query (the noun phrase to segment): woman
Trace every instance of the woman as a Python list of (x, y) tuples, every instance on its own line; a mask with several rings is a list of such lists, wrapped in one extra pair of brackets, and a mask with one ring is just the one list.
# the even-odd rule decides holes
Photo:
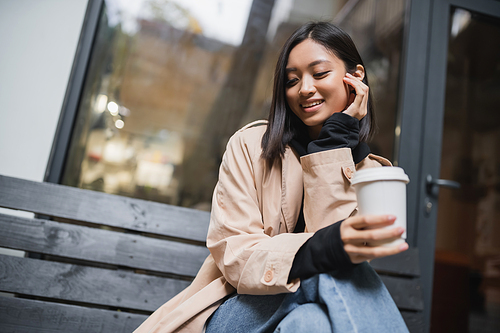
[(350, 37), (331, 23), (307, 23), (297, 30), (284, 45), (276, 67), (272, 106), (268, 122), (255, 122), (238, 131), (229, 141), (220, 169), (219, 180), (214, 192), (207, 245), (211, 253), (190, 286), (160, 308), (138, 328), (137, 332), (221, 332), (406, 332), (406, 326), (386, 289), (366, 261), (404, 251), (409, 247), (406, 243), (392, 247), (366, 246), (374, 240), (391, 241), (401, 236), (403, 230), (399, 228), (381, 228), (394, 223), (394, 216), (356, 216), (356, 197), (350, 181), (356, 170), (390, 164), (386, 159), (370, 154), (366, 142), (373, 129), (373, 110), (369, 96), (368, 81), (362, 61)]

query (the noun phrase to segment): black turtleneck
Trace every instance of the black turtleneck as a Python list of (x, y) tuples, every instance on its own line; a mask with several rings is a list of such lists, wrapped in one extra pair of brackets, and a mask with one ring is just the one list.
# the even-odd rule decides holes
[[(288, 279), (290, 281), (296, 278), (304, 279), (320, 273), (324, 273), (339, 269), (345, 269), (353, 265), (344, 249), (340, 233), (341, 220), (331, 225), (319, 230), (308, 240), (302, 245), (295, 256)], [(301, 156), (328, 150), (342, 148), (351, 148), (353, 159), (355, 164), (361, 162), (371, 151), (365, 142), (359, 142), (359, 120), (344, 113), (334, 113), (324, 124), (317, 139), (313, 140), (303, 131), (295, 135), (289, 145)], [(293, 233), (303, 232), (305, 228), (304, 212), (302, 207)]]

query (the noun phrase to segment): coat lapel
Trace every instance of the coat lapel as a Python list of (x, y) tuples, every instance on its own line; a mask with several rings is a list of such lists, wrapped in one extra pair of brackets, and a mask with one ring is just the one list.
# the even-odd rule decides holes
[(287, 146), (284, 156), (282, 164), (282, 211), (288, 233), (294, 230), (300, 211), (301, 205), (303, 198), (303, 186), (302, 169), (299, 158), (291, 148)]

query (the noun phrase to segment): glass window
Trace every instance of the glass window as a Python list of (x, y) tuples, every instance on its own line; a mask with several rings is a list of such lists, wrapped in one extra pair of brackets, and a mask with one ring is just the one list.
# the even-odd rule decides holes
[[(312, 0), (105, 0), (99, 22), (63, 176), (63, 184), (194, 208), (209, 210), (213, 189), (217, 180), (219, 164), (228, 139), (236, 130), (250, 121), (267, 118), (271, 99), (273, 74), (278, 52), (286, 39), (298, 26), (310, 20), (333, 20), (346, 1)], [(341, 23), (350, 32), (366, 58), (378, 106), (380, 131), (373, 150), (392, 158), (396, 104), (395, 96), (399, 75), (400, 39), (403, 19), (386, 18), (387, 24), (379, 29), (372, 42), (361, 39), (363, 31), (356, 28), (354, 17), (367, 1), (360, 1)], [(388, 14), (379, 10), (370, 12), (369, 18), (373, 21), (377, 15)], [(404, 9), (392, 15), (404, 15)]]
[(440, 178), (458, 181), (461, 185), (460, 189), (439, 189), (439, 196), (436, 231), (433, 296), (432, 297), (431, 332), (498, 332), (500, 327), (500, 153), (500, 114), (498, 110), (500, 102), (500, 43), (490, 43), (500, 40), (500, 17), (494, 17), (451, 6), (449, 23), (443, 132), (440, 169)]
[(401, 69), (403, 49), (403, 43), (405, 28), (405, 17), (409, 1), (405, 0), (366, 0), (355, 2), (354, 6), (338, 16), (336, 20), (339, 25), (351, 35), (362, 57), (369, 75), (370, 85), (374, 100), (378, 129), (370, 145), (372, 152), (391, 159), (397, 165), (400, 131), (400, 118), (399, 99), (401, 76)]

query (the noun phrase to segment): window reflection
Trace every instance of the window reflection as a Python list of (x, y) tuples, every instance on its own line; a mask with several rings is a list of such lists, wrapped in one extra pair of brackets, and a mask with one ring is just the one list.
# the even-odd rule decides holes
[[(267, 118), (271, 97), (274, 68), (279, 50), (288, 36), (300, 25), (310, 20), (331, 20), (347, 1), (313, 0), (141, 0), (105, 0), (103, 7), (83, 90), (63, 179), (64, 184), (100, 191), (208, 210), (221, 159), (227, 140), (238, 128), (253, 120)], [(352, 34), (366, 61), (377, 102), (380, 131), (374, 145), (375, 151), (391, 158), (393, 148), (396, 101), (404, 10), (396, 11), (390, 21), (392, 28), (377, 29), (371, 41), (362, 38), (368, 26), (360, 28), (357, 20), (361, 8), (374, 1), (360, 1), (342, 20), (342, 26)], [(368, 16), (372, 21), (386, 12), (371, 10)]]
[(367, 0), (357, 2), (355, 6), (344, 14), (341, 13), (337, 20), (340, 26), (350, 34), (357, 46), (369, 73), (370, 85), (374, 98), (377, 120), (378, 130), (370, 146), (373, 152), (391, 159), (397, 166), (399, 143), (399, 138), (401, 134), (400, 121), (400, 111), (398, 105), (398, 101), (401, 73), (402, 48), (405, 25), (405, 16), (409, 0)]

